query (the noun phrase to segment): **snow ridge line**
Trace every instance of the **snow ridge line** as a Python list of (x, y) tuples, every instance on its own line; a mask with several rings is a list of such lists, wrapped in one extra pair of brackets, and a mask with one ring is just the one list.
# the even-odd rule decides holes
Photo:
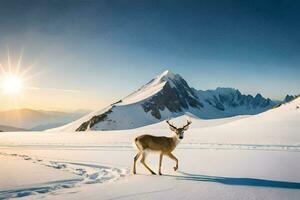
[[(279, 151), (300, 152), (300, 145), (271, 144), (238, 144), (232, 143), (234, 144), (226, 143), (200, 143), (196, 141), (192, 141), (190, 142), (183, 142), (179, 144), (178, 149), (204, 149), (237, 150), (235, 149), (242, 150), (252, 150), (275, 151)], [(87, 146), (75, 145), (65, 145), (63, 146), (54, 144), (40, 145), (33, 144), (21, 145), (1, 145), (0, 149), (15, 147), (30, 148), (43, 149), (44, 147), (51, 148), (59, 149), (86, 150), (110, 149), (132, 150), (134, 147), (132, 143), (126, 142), (124, 143), (119, 143), (99, 145), (91, 145)]]

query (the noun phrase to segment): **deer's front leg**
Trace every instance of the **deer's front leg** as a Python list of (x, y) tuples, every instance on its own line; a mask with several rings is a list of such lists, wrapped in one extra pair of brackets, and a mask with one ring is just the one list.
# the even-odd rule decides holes
[(168, 156), (173, 160), (176, 162), (176, 166), (173, 168), (175, 172), (178, 168), (178, 159), (171, 153), (169, 153)]
[(159, 162), (159, 175), (162, 175), (161, 171), (161, 167), (162, 163), (163, 153), (160, 153)]

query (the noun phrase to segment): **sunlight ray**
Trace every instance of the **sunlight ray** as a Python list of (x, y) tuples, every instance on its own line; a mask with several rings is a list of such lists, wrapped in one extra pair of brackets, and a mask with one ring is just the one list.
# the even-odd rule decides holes
[(11, 74), (12, 72), (12, 70), (11, 67), (12, 69), (11, 64), (10, 52), (8, 48), (7, 58), (8, 56), (7, 60), (8, 58), (8, 73)]
[(0, 66), (1, 76), (4, 76), (2, 77), (7, 76), (7, 71), (6, 73), (5, 69), (1, 63)]
[(36, 73), (29, 75), (23, 76), (19, 76), (21, 77), (24, 82), (25, 80), (25, 82), (33, 79), (38, 76), (42, 74), (44, 72), (36, 72)]
[(18, 62), (16, 68), (16, 74), (20, 74), (19, 73), (22, 61), (23, 55), (23, 47), (20, 53), (20, 58), (19, 56)]
[(18, 75), (22, 78), (25, 78), (32, 69), (34, 68), (35, 64), (32, 64), (29, 66)]

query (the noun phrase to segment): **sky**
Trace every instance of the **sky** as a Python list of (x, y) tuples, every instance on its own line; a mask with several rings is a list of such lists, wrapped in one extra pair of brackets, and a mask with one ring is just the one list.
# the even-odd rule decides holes
[(0, 92), (0, 111), (18, 107), (26, 107), (35, 109), (58, 110), (98, 109), (124, 97), (167, 69), (182, 76), (192, 87), (203, 90), (219, 87), (234, 87), (246, 94), (260, 93), (264, 96), (274, 99), (281, 99), (287, 94), (300, 94), (300, 88), (300, 55), (300, 1), (228, 0), (186, 1), (168, 0), (112, 0), (104, 1), (54, 0), (1, 0), (0, 13), (0, 62), (3, 68), (7, 68), (9, 52), (13, 70), (22, 54), (21, 71), (28, 70), (28, 79), (24, 84), (32, 88), (23, 90), (21, 94), (12, 96)]

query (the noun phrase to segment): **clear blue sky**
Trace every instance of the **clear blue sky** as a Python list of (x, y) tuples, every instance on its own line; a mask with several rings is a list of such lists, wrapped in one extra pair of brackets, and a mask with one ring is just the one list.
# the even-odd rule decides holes
[[(53, 88), (69, 90), (80, 90), (80, 95), (69, 92), (57, 91), (58, 95), (54, 91), (50, 92), (57, 100), (56, 107), (45, 107), (50, 109), (55, 108), (59, 109), (86, 108), (95, 108), (119, 99), (141, 86), (155, 76), (167, 69), (183, 76), (190, 85), (198, 89), (212, 89), (219, 86), (239, 88), (242, 92), (251, 94), (260, 93), (265, 96), (276, 99), (281, 98), (287, 94), (300, 94), (300, 65), (300, 2), (291, 0), (287, 1), (266, 1), (262, 0), (252, 1), (220, 1), (206, 0), (186, 1), (166, 0), (161, 1), (149, 0), (112, 0), (102, 1), (54, 0), (50, 1), (30, 0), (3, 0), (0, 6), (0, 62), (4, 65), (7, 59), (7, 48), (9, 48), (13, 58), (17, 59), (22, 49), (24, 53), (22, 62), (24, 66), (34, 63), (33, 73), (40, 73), (32, 81), (33, 86), (41, 88)], [(42, 95), (36, 92), (30, 98), (47, 103), (49, 93)], [(59, 106), (60, 101), (78, 101), (74, 106), (71, 102), (69, 107)]]

